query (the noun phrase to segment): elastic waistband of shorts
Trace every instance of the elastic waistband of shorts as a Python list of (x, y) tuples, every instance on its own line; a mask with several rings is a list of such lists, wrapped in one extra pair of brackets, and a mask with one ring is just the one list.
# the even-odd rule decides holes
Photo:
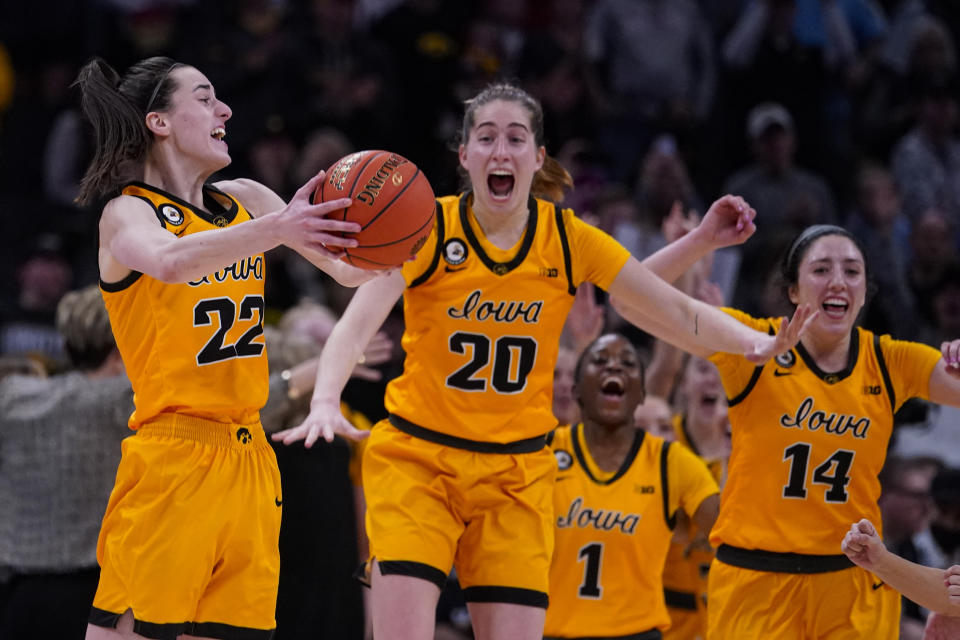
[(726, 564), (742, 568), (759, 571), (798, 574), (811, 574), (833, 572), (847, 569), (854, 566), (847, 556), (843, 554), (831, 555), (820, 555), (789, 553), (760, 550), (745, 549), (725, 544), (721, 544), (717, 549), (716, 559)]
[(141, 425), (137, 430), (137, 434), (148, 437), (168, 437), (192, 441), (211, 446), (244, 449), (256, 449), (270, 446), (260, 421), (247, 424), (220, 422), (198, 417), (180, 414), (162, 414), (149, 422)]
[(390, 414), (388, 418), (390, 423), (399, 430), (411, 436), (441, 445), (480, 453), (513, 454), (532, 453), (543, 449), (546, 444), (546, 436), (542, 435), (514, 442), (502, 443), (479, 441), (462, 438), (439, 432), (417, 425), (395, 414)]
[(680, 591), (664, 588), (664, 596), (666, 607), (693, 611), (697, 611), (697, 594), (690, 592)]

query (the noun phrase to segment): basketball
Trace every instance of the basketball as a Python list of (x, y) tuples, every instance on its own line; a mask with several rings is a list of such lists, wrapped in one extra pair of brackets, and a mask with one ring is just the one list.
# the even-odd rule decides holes
[(355, 238), (359, 242), (358, 246), (345, 249), (343, 260), (354, 266), (367, 269), (387, 269), (395, 267), (414, 257), (425, 243), (435, 221), (435, 196), (427, 178), (412, 162), (395, 153), (382, 150), (365, 150), (345, 156), (327, 170), (325, 178), (314, 193), (313, 202), (318, 203), (345, 197), (353, 199), (351, 206), (329, 214), (329, 218), (356, 222), (363, 228), (358, 233), (342, 235)]

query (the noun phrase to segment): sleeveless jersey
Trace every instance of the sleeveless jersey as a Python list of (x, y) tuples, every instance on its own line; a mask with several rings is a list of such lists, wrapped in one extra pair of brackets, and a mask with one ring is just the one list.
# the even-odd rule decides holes
[(487, 241), (469, 206), (469, 193), (438, 199), (436, 224), (423, 250), (401, 269), (408, 286), (404, 294), (405, 331), (401, 342), (406, 353), (403, 374), (389, 383), (384, 401), (389, 412), (418, 426), (447, 435), (481, 442), (508, 443), (541, 436), (557, 425), (552, 412), (552, 382), (560, 334), (578, 285), (587, 280), (606, 290), (629, 258), (629, 253), (611, 237), (551, 203), (530, 198), (528, 226), (516, 246), (504, 251)]
[[(264, 254), (258, 254), (188, 283), (168, 284), (136, 271), (117, 283), (99, 282), (115, 337), (135, 394), (135, 410), (128, 423), (133, 430), (160, 414), (174, 413), (243, 424), (255, 422), (268, 394), (267, 360), (263, 334), (264, 292)], [(249, 221), (252, 217), (235, 199), (211, 185), (205, 185), (203, 209), (149, 185), (134, 182), (123, 189), (122, 194), (140, 198), (150, 204), (164, 228), (180, 237), (201, 231), (215, 233), (218, 229)]]
[[(700, 532), (691, 518), (680, 518), (678, 524), (677, 533), (671, 541), (664, 566), (663, 577), (664, 594), (673, 624), (665, 638), (675, 637), (679, 640), (690, 640), (695, 637), (706, 637), (706, 617), (705, 610), (708, 572), (714, 557), (714, 552), (698, 546), (689, 549), (691, 539), (696, 535), (710, 532)], [(676, 435), (676, 442), (688, 448), (704, 462), (718, 486), (722, 486), (725, 473), (725, 460), (717, 459), (707, 460), (700, 455), (688, 434), (684, 416), (676, 413), (672, 419), (673, 430)], [(697, 619), (683, 618), (692, 615)]]
[[(715, 547), (723, 543), (740, 548), (819, 555), (839, 555), (839, 544), (851, 523), (866, 517), (879, 526), (881, 519), (877, 501), (881, 492), (878, 475), (884, 463), (893, 427), (893, 413), (910, 397), (928, 398), (929, 377), (941, 354), (935, 349), (918, 343), (899, 341), (857, 327), (852, 331), (848, 367), (832, 374), (822, 371), (800, 343), (795, 349), (758, 367), (739, 356), (717, 353), (710, 358), (718, 367), (729, 402), (729, 417), (732, 428), (732, 449), (719, 517), (710, 538)], [(756, 319), (736, 310), (724, 310), (753, 328), (774, 333), (779, 327), (780, 319)]]
[(544, 635), (562, 637), (620, 636), (670, 626), (662, 589), (661, 575), (678, 508), (693, 514), (705, 498), (719, 491), (703, 463), (687, 448), (666, 444), (662, 439), (638, 430), (632, 447), (620, 469), (613, 473), (600, 471), (586, 447), (582, 425), (558, 427), (550, 442), (559, 466), (554, 491), (556, 533), (554, 554), (550, 572), (550, 604), (547, 611)]

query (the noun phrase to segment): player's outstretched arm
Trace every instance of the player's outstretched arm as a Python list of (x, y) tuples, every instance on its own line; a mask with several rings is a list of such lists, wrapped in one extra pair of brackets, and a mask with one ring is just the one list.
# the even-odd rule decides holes
[(272, 439), (288, 444), (303, 440), (306, 447), (311, 447), (318, 438), (322, 437), (329, 442), (338, 434), (354, 439), (364, 438), (370, 433), (356, 430), (340, 412), (340, 395), (355, 365), (360, 359), (367, 344), (382, 324), (405, 289), (405, 281), (400, 271), (393, 271), (387, 275), (370, 281), (359, 287), (344, 313), (333, 329), (322, 351), (312, 398), (310, 414), (301, 425), (273, 434)]
[(350, 199), (344, 198), (318, 204), (311, 204), (312, 195), (324, 178), (322, 170), (298, 190), (288, 204), (267, 186), (247, 178), (217, 183), (217, 187), (235, 197), (256, 217), (255, 222), (269, 223), (280, 244), (290, 247), (344, 286), (354, 287), (375, 277), (379, 273), (353, 267), (339, 260), (343, 253), (343, 248), (356, 246), (357, 241), (349, 236), (342, 236), (340, 232), (355, 233), (361, 229), (357, 223), (331, 219), (326, 216), (351, 204)]
[(851, 561), (867, 570), (911, 600), (928, 609), (951, 616), (960, 616), (960, 567), (952, 567), (946, 571), (913, 563), (887, 550), (873, 524), (869, 520), (863, 519), (852, 525), (842, 541), (841, 548)]

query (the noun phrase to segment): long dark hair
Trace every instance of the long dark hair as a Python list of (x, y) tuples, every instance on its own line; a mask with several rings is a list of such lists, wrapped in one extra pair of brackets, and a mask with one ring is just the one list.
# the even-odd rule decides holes
[[(528, 112), (537, 147), (545, 146), (543, 110), (539, 102), (523, 89), (508, 83), (490, 84), (474, 97), (466, 101), (459, 142), (466, 144), (469, 138), (469, 134), (476, 121), (476, 112), (481, 106), (498, 100), (518, 103)], [(565, 188), (573, 188), (573, 178), (560, 162), (547, 154), (544, 158), (543, 165), (534, 176), (530, 192), (533, 196), (559, 203), (563, 200)], [(469, 183), (468, 177), (463, 177), (465, 182)]]
[(74, 85), (80, 87), (82, 112), (93, 127), (95, 142), (94, 156), (82, 180), (76, 202), (86, 204), (98, 197), (115, 194), (125, 182), (141, 176), (144, 158), (153, 138), (145, 122), (145, 115), (152, 111), (162, 111), (170, 107), (170, 98), (176, 87), (169, 74), (172, 70), (183, 65), (167, 57), (151, 57), (134, 64), (121, 76), (101, 58), (91, 59), (80, 71)]

